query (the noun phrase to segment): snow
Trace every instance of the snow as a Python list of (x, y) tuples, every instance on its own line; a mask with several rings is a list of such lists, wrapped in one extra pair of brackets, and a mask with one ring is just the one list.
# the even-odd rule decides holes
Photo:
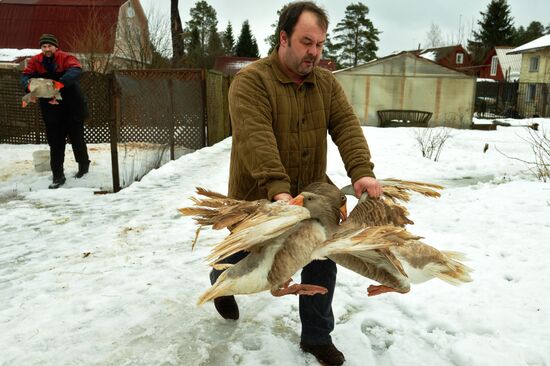
[[(82, 179), (69, 178), (66, 185), (57, 190), (47, 190), (51, 173), (33, 171), (32, 153), (47, 146), (27, 145), (0, 145), (0, 327), (0, 366), (11, 365), (317, 365), (313, 356), (302, 353), (298, 347), (300, 328), (297, 297), (274, 298), (267, 293), (237, 297), (242, 317), (237, 322), (221, 320), (210, 303), (198, 308), (195, 304), (200, 294), (209, 287), (208, 268), (204, 260), (211, 246), (227, 234), (223, 231), (203, 230), (195, 251), (190, 250), (196, 227), (191, 219), (180, 215), (177, 208), (189, 205), (196, 185), (226, 193), (231, 139), (171, 161), (117, 194), (93, 194), (110, 188), (110, 157), (107, 145), (90, 145), (91, 172)], [(414, 222), (408, 229), (438, 248), (465, 252), (470, 259), (467, 264), (475, 269), (473, 282), (456, 288), (437, 280), (414, 286), (409, 294), (387, 294), (370, 298), (365, 295), (371, 281), (340, 267), (333, 306), (336, 322), (332, 340), (346, 354), (346, 365), (450, 365), (457, 366), (550, 365), (550, 267), (547, 262), (550, 255), (550, 186), (535, 179), (526, 164), (503, 155), (533, 162), (532, 150), (527, 141), (529, 128), (498, 127), (496, 131), (453, 130), (438, 162), (421, 157), (413, 128), (364, 128), (379, 178), (395, 177), (443, 184), (446, 188), (439, 199), (414, 196), (408, 207)], [(328, 174), (337, 185), (349, 184), (336, 148), (330, 144)], [(75, 173), (76, 165), (69, 148), (66, 155), (66, 174)], [(525, 125), (536, 122), (549, 131), (550, 119), (524, 120)]]
[(497, 80), (489, 78), (477, 78), (477, 82), (497, 82)]
[(435, 62), (437, 58), (437, 52), (435, 51), (427, 51), (429, 52), (425, 52), (419, 55), (421, 56), (421, 57)]
[(515, 48), (506, 53), (511, 54), (520, 53), (531, 50), (533, 50), (550, 47), (550, 34), (548, 34), (540, 37), (532, 41)]
[(10, 62), (15, 60), (19, 57), (30, 56), (28, 57), (33, 56), (41, 52), (41, 50), (39, 49), (18, 49), (4, 48), (0, 48), (0, 62)]

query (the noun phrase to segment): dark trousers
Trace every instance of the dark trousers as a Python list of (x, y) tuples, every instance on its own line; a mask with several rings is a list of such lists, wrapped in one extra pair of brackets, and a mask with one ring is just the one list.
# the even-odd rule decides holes
[[(319, 294), (312, 296), (299, 296), (299, 310), (302, 326), (302, 330), (301, 339), (302, 343), (309, 345), (320, 345), (329, 344), (332, 342), (330, 334), (334, 328), (334, 318), (331, 306), (335, 287), (337, 270), (336, 264), (331, 260), (317, 260), (313, 261), (303, 268), (301, 275), (301, 283), (322, 286), (328, 289), (327, 294), (323, 295)], [(219, 262), (235, 264), (247, 256), (247, 252), (239, 252)], [(213, 269), (210, 274), (210, 280), (213, 285), (223, 271)]]
[(84, 121), (71, 116), (63, 107), (56, 105), (50, 105), (42, 107), (42, 112), (46, 129), (46, 133), (47, 141), (50, 147), (50, 165), (54, 178), (65, 175), (63, 168), (65, 152), (66, 138), (69, 137), (72, 146), (75, 159), (78, 163), (84, 163), (89, 162), (89, 158), (86, 145), (84, 138)]

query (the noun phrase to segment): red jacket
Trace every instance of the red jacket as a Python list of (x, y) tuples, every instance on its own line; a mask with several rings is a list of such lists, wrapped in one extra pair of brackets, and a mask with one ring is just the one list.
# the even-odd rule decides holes
[(62, 98), (59, 102), (59, 106), (55, 108), (48, 104), (46, 99), (40, 98), (40, 104), (43, 115), (47, 115), (51, 109), (62, 108), (77, 118), (82, 119), (88, 115), (87, 101), (81, 89), (78, 81), (82, 73), (82, 68), (80, 63), (76, 57), (68, 53), (58, 49), (54, 54), (52, 58), (45, 57), (43, 53), (38, 54), (32, 57), (24, 70), (21, 79), (21, 87), (26, 90), (29, 79), (38, 77), (60, 81), (65, 86), (60, 90)]
[[(80, 63), (76, 57), (59, 49), (54, 53), (52, 63), (45, 59), (44, 53), (40, 53), (32, 57), (29, 61), (27, 66), (23, 71), (23, 78), (27, 80), (33, 77), (42, 77), (60, 81), (65, 85), (69, 85), (76, 81), (80, 75), (82, 67)], [(52, 70), (46, 69), (46, 64), (51, 64), (56, 69)]]

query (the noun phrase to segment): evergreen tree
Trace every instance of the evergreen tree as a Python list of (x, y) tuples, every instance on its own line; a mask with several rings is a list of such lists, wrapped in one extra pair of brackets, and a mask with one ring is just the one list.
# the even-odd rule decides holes
[(281, 9), (277, 11), (277, 19), (274, 24), (273, 22), (271, 25), (272, 28), (274, 28), (274, 33), (268, 37), (263, 40), (270, 46), (269, 49), (268, 54), (270, 54), (275, 48), (279, 43), (280, 35), (280, 31), (277, 26), (278, 26), (278, 21), (281, 14), (285, 9), (288, 5), (284, 5)]
[(231, 22), (228, 22), (227, 28), (223, 34), (222, 42), (223, 44), (223, 48), (226, 55), (233, 55), (233, 53), (235, 46), (235, 41), (234, 39), (232, 26)]
[(204, 63), (204, 53), (202, 52), (201, 45), (200, 36), (198, 28), (192, 28), (190, 31), (186, 32), (186, 37), (187, 35), (186, 41), (187, 59), (192, 67), (201, 67)]
[(221, 36), (216, 30), (215, 28), (212, 28), (209, 33), (208, 45), (207, 49), (206, 68), (214, 68), (215, 61), (218, 56), (222, 56), (225, 52)]
[[(219, 54), (219, 50), (214, 50), (215, 45), (210, 46), (209, 41), (217, 38), (213, 33), (217, 33), (217, 15), (215, 9), (205, 1), (201, 0), (196, 3), (194, 7), (190, 9), (191, 20), (186, 23), (187, 26), (186, 33), (190, 35), (189, 46), (188, 50), (189, 56), (195, 67), (211, 67), (212, 58), (214, 53)], [(221, 42), (218, 35), (218, 46), (222, 48)]]
[(516, 31), (513, 45), (518, 46), (527, 43), (540, 37), (545, 34), (545, 29), (542, 23), (536, 21), (532, 21), (526, 29), (521, 25)]
[(327, 33), (325, 41), (323, 46), (321, 59), (336, 59), (336, 55), (334, 53), (334, 47), (331, 40), (329, 33)]
[(353, 3), (347, 6), (344, 18), (336, 26), (334, 32), (336, 41), (333, 45), (334, 50), (338, 53), (338, 64), (345, 67), (350, 66), (355, 66), (359, 63), (368, 61), (376, 57), (376, 52), (378, 48), (375, 42), (379, 41), (378, 35), (381, 32), (375, 28), (371, 20), (366, 17), (369, 11), (367, 6), (360, 2), (356, 4)]
[(506, 0), (492, 0), (487, 7), (486, 13), (480, 12), (483, 19), (477, 22), (480, 27), (479, 32), (473, 32), (474, 37), (473, 41), (469, 41), (468, 47), (475, 60), (479, 61), (483, 59), (488, 51), (497, 46), (501, 46), (512, 45), (514, 40), (515, 32), (513, 24), (513, 19), (510, 14), (511, 10)]
[(239, 37), (235, 49), (235, 55), (241, 57), (259, 57), (259, 50), (254, 36), (252, 35), (248, 20), (244, 20)]

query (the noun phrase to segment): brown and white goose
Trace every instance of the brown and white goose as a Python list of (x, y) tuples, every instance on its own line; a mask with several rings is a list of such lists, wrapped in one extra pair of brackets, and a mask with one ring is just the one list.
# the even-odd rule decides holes
[[(248, 202), (230, 199), (222, 195), (201, 189), (196, 190), (206, 199), (194, 199), (196, 207), (179, 209), (182, 214), (195, 217), (196, 222), (202, 225), (211, 225), (216, 229), (231, 227), (232, 231), (230, 235), (214, 247), (208, 259), (215, 268), (227, 268), (212, 287), (199, 298), (199, 305), (216, 297), (239, 294), (249, 294), (269, 290), (276, 296), (291, 294), (310, 295), (327, 292), (325, 288), (306, 284), (296, 284), (288, 286), (289, 280), (294, 273), (314, 259), (323, 259), (333, 254), (362, 253), (391, 246), (415, 238), (403, 229), (395, 226), (385, 226), (370, 228), (358, 227), (343, 231), (339, 226), (341, 208), (345, 206), (346, 198), (336, 187), (325, 183), (316, 183), (290, 202), (269, 202), (264, 200)], [(217, 262), (241, 250), (251, 252), (248, 256), (234, 265), (216, 265)]]
[[(369, 297), (387, 292), (407, 293), (410, 289), (410, 284), (417, 284), (436, 277), (448, 283), (455, 285), (472, 281), (470, 274), (472, 270), (460, 262), (465, 257), (462, 253), (447, 251), (440, 251), (416, 239), (410, 239), (399, 245), (374, 250), (357, 255), (345, 254), (334, 254), (329, 257), (340, 265), (376, 281), (382, 285), (371, 285), (368, 289)], [(383, 196), (379, 199), (371, 198), (364, 194), (350, 214), (347, 221), (342, 224), (342, 230), (381, 225), (389, 225), (402, 226), (413, 223), (408, 217), (407, 209), (396, 201), (408, 202), (410, 198), (409, 191), (415, 192), (432, 197), (439, 197), (437, 190), (444, 187), (432, 184), (391, 179), (381, 181), (383, 188)], [(343, 193), (354, 195), (353, 189), (350, 185), (342, 189)]]

